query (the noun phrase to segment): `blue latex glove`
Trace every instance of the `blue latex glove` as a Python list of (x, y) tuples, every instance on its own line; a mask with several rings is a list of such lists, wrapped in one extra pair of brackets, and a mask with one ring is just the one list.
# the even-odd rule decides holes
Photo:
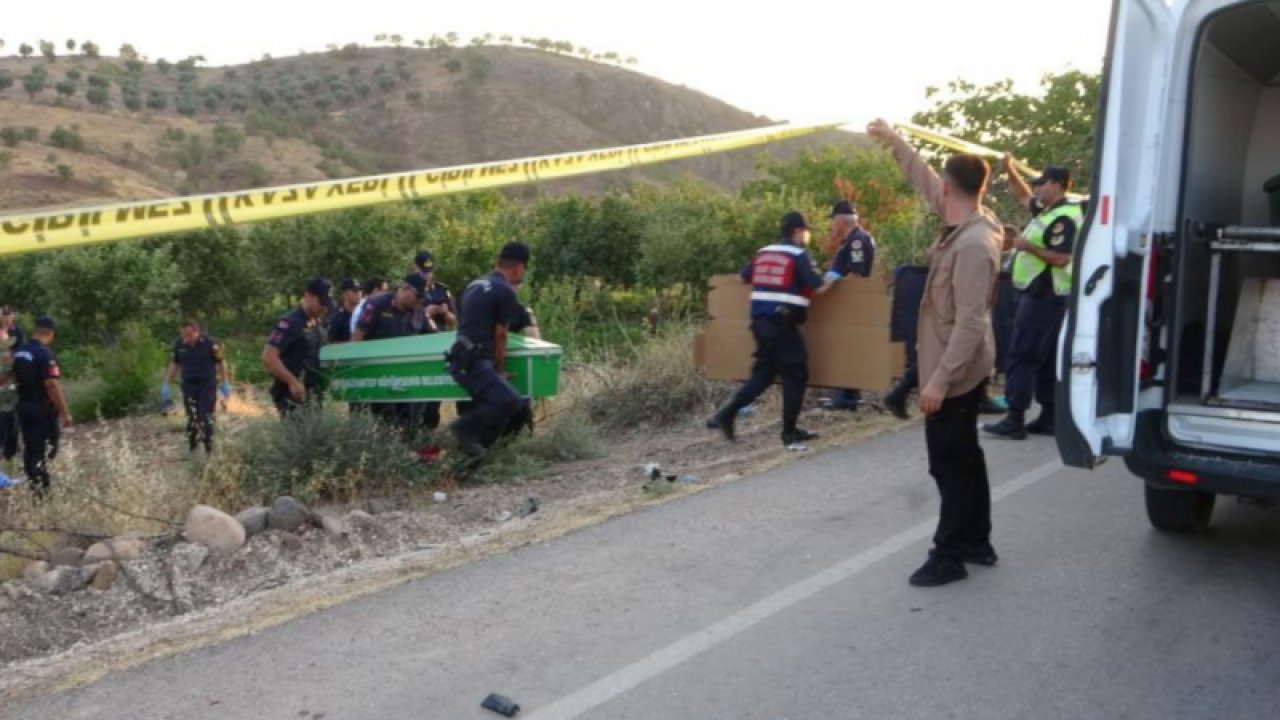
[(160, 392), (160, 397), (163, 403), (168, 403), (172, 401), (172, 395), (169, 383), (166, 382), (161, 385)]
[(837, 272), (833, 271), (828, 271), (824, 276), (824, 280), (828, 282), (835, 282), (841, 279), (843, 275)]
[(224, 400), (229, 399), (232, 393), (232, 387), (229, 382), (224, 380), (219, 389)]

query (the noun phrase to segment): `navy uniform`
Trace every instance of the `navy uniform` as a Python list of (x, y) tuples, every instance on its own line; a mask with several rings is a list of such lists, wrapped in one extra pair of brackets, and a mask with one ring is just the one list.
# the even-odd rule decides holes
[[(19, 444), (20, 430), (17, 417), (16, 405), (17, 401), (16, 390), (10, 389), (0, 389), (0, 450), (4, 460), (11, 460), (17, 455)], [(8, 339), (0, 344), (0, 354), (7, 369), (11, 364), (12, 352), (25, 343), (25, 337), (20, 327), (15, 324), (8, 329)], [(6, 308), (5, 315), (10, 315), (11, 311)]]
[[(1056, 374), (1055, 349), (1072, 282), (1071, 266), (1053, 267), (1030, 252), (1016, 251), (1011, 260), (1012, 281), (1019, 294), (1007, 371), (1006, 395), (1009, 411), (1008, 416), (998, 424), (983, 426), (988, 433), (1014, 439), (1023, 439), (1028, 434), (1053, 434)], [(1083, 222), (1083, 214), (1081, 206), (1065, 198), (1047, 209), (1033, 199), (1029, 207), (1034, 217), (1021, 236), (1032, 245), (1060, 254), (1071, 254)], [(1070, 174), (1065, 168), (1049, 167), (1032, 185), (1054, 182), (1070, 188)], [(1024, 423), (1025, 413), (1030, 407), (1033, 396), (1042, 408), (1040, 418), (1030, 423)]]
[[(825, 278), (832, 282), (848, 276), (869, 277), (874, 266), (876, 247), (875, 238), (859, 225), (855, 225), (841, 243), (837, 250)], [(844, 389), (836, 392), (825, 404), (830, 409), (855, 411), (861, 403), (862, 395), (860, 389)], [(857, 218), (856, 206), (847, 201), (837, 202), (833, 209), (831, 217), (839, 215), (852, 215)]]
[[(37, 495), (43, 496), (51, 486), (48, 463), (56, 457), (60, 441), (61, 421), (59, 410), (46, 384), (47, 380), (58, 381), (61, 377), (55, 354), (45, 343), (33, 338), (14, 350), (12, 372), (18, 395), (17, 413), (23, 441), (24, 470)], [(37, 323), (38, 328), (54, 330), (53, 321), (42, 317)]]
[(360, 285), (352, 278), (345, 278), (340, 287), (340, 296), (343, 302), (335, 312), (328, 318), (328, 325), (327, 342), (332, 344), (350, 342), (353, 329), (353, 313), (355, 309), (348, 310), (345, 304), (345, 296), (347, 292), (360, 290)]
[(808, 359), (805, 345), (799, 329), (806, 319), (811, 296), (824, 284), (806, 248), (790, 240), (796, 231), (809, 229), (801, 213), (789, 212), (783, 218), (781, 240), (758, 251), (753, 260), (740, 272), (743, 280), (752, 284), (751, 301), (751, 330), (757, 344), (751, 377), (728, 403), (707, 424), (719, 427), (728, 439), (733, 440), (735, 422), (738, 411), (752, 403), (780, 376), (783, 387), (783, 445), (790, 445), (817, 437), (796, 427), (808, 380)]
[[(365, 303), (361, 316), (357, 321), (356, 329), (362, 333), (365, 341), (386, 340), (418, 334), (414, 326), (414, 317), (420, 312), (420, 300), (425, 293), (425, 282), (419, 274), (411, 274), (405, 278), (403, 286), (394, 291), (375, 296)], [(416, 404), (396, 403), (373, 403), (368, 407), (378, 418), (407, 430), (413, 426), (417, 413)], [(397, 303), (397, 297), (406, 287), (412, 290), (418, 300), (407, 310)]]
[(182, 391), (187, 421), (186, 429), (190, 449), (195, 450), (199, 441), (207, 452), (211, 452), (214, 432), (214, 416), (216, 408), (219, 370), (224, 361), (224, 352), (220, 342), (202, 333), (193, 345), (187, 344), (181, 337), (176, 341), (172, 353), (172, 363), (181, 371)]
[[(508, 329), (519, 316), (520, 308), (516, 292), (501, 270), (496, 271), (471, 283), (463, 293), (457, 341), (447, 356), (449, 371), (454, 380), (466, 390), (472, 401), (469, 410), (451, 425), (450, 429), (468, 454), (479, 456), (502, 437), (528, 424), (531, 414), (529, 402), (510, 383), (495, 365), (498, 328)], [(510, 243), (503, 248), (499, 257), (500, 264), (514, 268), (527, 266), (530, 251), (523, 244)]]
[[(278, 351), (280, 360), (286, 370), (301, 383), (306, 392), (307, 402), (319, 402), (324, 378), (320, 372), (319, 353), (324, 344), (325, 332), (319, 320), (319, 315), (312, 317), (300, 307), (286, 313), (279, 318), (266, 344)], [(280, 417), (287, 417), (302, 405), (291, 395), (288, 384), (276, 377), (269, 391)], [(321, 314), (335, 310), (335, 304), (330, 295), (331, 285), (327, 279), (315, 278), (306, 285), (305, 291), (318, 299)]]

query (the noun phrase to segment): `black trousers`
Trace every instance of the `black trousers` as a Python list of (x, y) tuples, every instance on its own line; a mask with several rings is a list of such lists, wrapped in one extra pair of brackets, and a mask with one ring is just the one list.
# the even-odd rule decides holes
[(483, 446), (490, 447), (505, 435), (510, 434), (513, 425), (518, 431), (520, 419), (531, 417), (530, 403), (499, 373), (490, 359), (475, 360), (466, 370), (454, 365), (450, 366), (451, 377), (466, 390), (471, 400), (464, 414), (460, 415), (455, 424), (459, 431), (480, 441)]
[(298, 403), (292, 398), (287, 385), (277, 380), (272, 385), (269, 392), (278, 413), (282, 419), (305, 407), (313, 405), (319, 407), (322, 403), (322, 395), (317, 388), (310, 385), (306, 385), (307, 394), (305, 403)]
[(1036, 297), (1024, 292), (1019, 299), (1015, 320), (1006, 387), (1006, 396), (1011, 413), (1022, 414), (1030, 407), (1033, 396), (1050, 418), (1053, 417), (1056, 366), (1053, 358), (1065, 305), (1063, 298), (1050, 294)]
[(797, 326), (787, 318), (780, 316), (753, 318), (751, 328), (757, 347), (750, 379), (741, 386), (725, 411), (734, 413), (755, 401), (779, 377), (783, 387), (783, 433), (794, 433), (803, 403), (808, 379), (808, 360), (806, 348)]
[(17, 454), (19, 445), (20, 429), (17, 413), (16, 409), (8, 411), (0, 411), (0, 447), (4, 460), (12, 460)]
[(985, 391), (985, 384), (980, 384), (966, 394), (945, 400), (940, 410), (926, 419), (925, 428), (929, 470), (937, 485), (941, 500), (939, 522), (934, 538), (934, 555), (958, 560), (966, 548), (983, 549), (990, 546), (991, 521), (990, 517), (991, 505), (989, 481), (984, 453), (979, 443), (977, 424), (981, 399)]
[(190, 449), (195, 450), (198, 444), (203, 444), (205, 450), (211, 452), (217, 399), (217, 387), (215, 379), (204, 381), (183, 381), (182, 390), (187, 422), (186, 431)]
[(51, 480), (47, 464), (56, 457), (60, 438), (60, 426), (57, 412), (51, 403), (45, 402), (19, 403), (17, 414), (24, 446), (23, 453), (25, 473), (37, 496), (44, 496), (49, 489)]

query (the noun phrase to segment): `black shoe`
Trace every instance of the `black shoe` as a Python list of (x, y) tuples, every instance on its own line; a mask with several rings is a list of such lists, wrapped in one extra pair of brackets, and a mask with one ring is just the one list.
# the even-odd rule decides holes
[(1027, 430), (1024, 424), (1020, 421), (1011, 416), (1006, 416), (1006, 418), (999, 423), (995, 424), (989, 424), (982, 427), (983, 431), (991, 435), (1013, 440), (1024, 440), (1027, 436)]
[(953, 559), (932, 556), (910, 577), (909, 582), (914, 587), (939, 587), (960, 580), (967, 579), (968, 573), (963, 564)]
[(994, 567), (998, 563), (999, 559), (995, 551), (989, 544), (985, 546), (977, 546), (964, 549), (961, 554), (961, 559), (964, 563), (990, 567)]
[(1054, 422), (1042, 413), (1037, 419), (1027, 424), (1025, 428), (1026, 432), (1032, 435), (1047, 436), (1055, 436), (1055, 431)]
[(784, 446), (789, 446), (811, 441), (819, 438), (820, 434), (807, 431), (800, 429), (790, 432), (785, 432), (781, 435)]
[(883, 400), (884, 407), (895, 417), (901, 420), (910, 420), (910, 415), (906, 406), (906, 400), (904, 396), (887, 395)]
[(473, 458), (479, 458), (485, 454), (486, 450), (482, 443), (476, 438), (468, 433), (456, 422), (449, 425), (449, 429), (458, 442), (460, 447), (464, 453)]
[(726, 440), (730, 442), (735, 442), (736, 438), (736, 429), (737, 409), (727, 406), (708, 419), (706, 425), (708, 429), (718, 429)]
[(990, 396), (983, 394), (979, 404), (979, 414), (986, 415), (998, 415), (1007, 413), (1008, 409), (995, 401)]

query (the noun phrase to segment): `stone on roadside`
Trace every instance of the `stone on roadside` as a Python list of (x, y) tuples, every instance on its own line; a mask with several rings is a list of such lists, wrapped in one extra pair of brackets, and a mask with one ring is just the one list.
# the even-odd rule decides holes
[(26, 580), (32, 583), (37, 583), (44, 574), (50, 570), (51, 566), (46, 561), (35, 561), (26, 565), (23, 575)]
[(246, 540), (245, 528), (233, 517), (217, 509), (203, 505), (196, 505), (189, 513), (185, 528), (185, 536), (191, 542), (199, 544), (212, 550), (225, 551), (234, 551), (243, 546)]
[(53, 551), (50, 555), (50, 565), (54, 567), (79, 567), (84, 561), (86, 553), (83, 549), (76, 547), (64, 547)]
[(175, 572), (181, 575), (190, 575), (195, 573), (203, 564), (210, 554), (210, 550), (202, 545), (190, 543), (180, 543), (171, 550), (171, 560)]
[(253, 537), (266, 531), (268, 526), (269, 509), (262, 507), (252, 507), (241, 512), (235, 516), (245, 529), (246, 537)]
[(374, 515), (378, 515), (390, 513), (396, 510), (395, 504), (388, 500), (379, 498), (374, 498), (367, 501), (366, 506), (367, 511)]
[(79, 567), (59, 566), (45, 573), (40, 579), (37, 584), (42, 591), (50, 595), (64, 595), (84, 589), (89, 583), (91, 575)]
[(288, 550), (296, 552), (302, 549), (304, 543), (301, 537), (291, 532), (281, 532), (278, 536), (280, 546)]
[(310, 522), (312, 515), (305, 505), (291, 497), (286, 496), (275, 499), (268, 514), (268, 528), (292, 533), (298, 530)]
[(96, 590), (103, 591), (109, 590), (115, 583), (119, 575), (119, 567), (115, 562), (108, 560), (100, 564), (93, 575), (91, 583), (91, 587)]
[(342, 536), (348, 534), (348, 529), (346, 523), (340, 518), (326, 515), (321, 517), (321, 526), (326, 533), (335, 536)]
[(125, 562), (135, 560), (140, 556), (143, 546), (140, 540), (117, 538), (97, 543), (89, 548), (85, 553), (83, 564), (92, 564), (111, 560), (119, 562)]

